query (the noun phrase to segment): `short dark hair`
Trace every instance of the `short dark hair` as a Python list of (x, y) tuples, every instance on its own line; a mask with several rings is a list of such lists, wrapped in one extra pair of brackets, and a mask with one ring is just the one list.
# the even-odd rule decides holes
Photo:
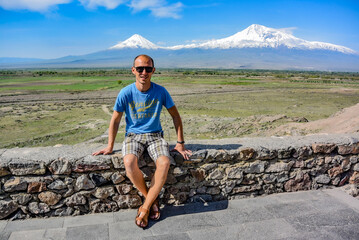
[(151, 60), (152, 64), (152, 67), (154, 67), (154, 61), (150, 56), (143, 54), (139, 55), (134, 58), (133, 64), (133, 67), (135, 67), (135, 62), (137, 58), (141, 57), (145, 57)]

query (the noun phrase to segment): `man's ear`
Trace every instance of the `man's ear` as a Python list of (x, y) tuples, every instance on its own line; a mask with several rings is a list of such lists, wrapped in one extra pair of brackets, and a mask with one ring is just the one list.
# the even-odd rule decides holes
[(151, 73), (154, 73), (156, 69), (157, 68), (153, 67), (153, 72)]
[(131, 69), (133, 74), (135, 75), (135, 71), (136, 71), (135, 67), (132, 67)]

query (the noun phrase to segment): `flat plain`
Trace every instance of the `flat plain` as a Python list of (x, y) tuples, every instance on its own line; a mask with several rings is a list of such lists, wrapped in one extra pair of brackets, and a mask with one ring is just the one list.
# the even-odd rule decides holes
[[(359, 73), (294, 71), (246, 70), (177, 69), (158, 69), (151, 80), (165, 86), (172, 96), (182, 117), (186, 139), (210, 139), (234, 137), (281, 135), (302, 135), (320, 132), (320, 127), (308, 129), (283, 127), (292, 123), (305, 124), (328, 118), (341, 111), (359, 103)], [(121, 88), (135, 81), (129, 69), (43, 69), (41, 70), (0, 70), (0, 148), (43, 146), (49, 146), (59, 144), (73, 144), (86, 141), (95, 141), (106, 142), (106, 133), (116, 97)], [(175, 141), (175, 132), (170, 115), (164, 110), (161, 117), (166, 140)], [(117, 138), (120, 142), (124, 138), (125, 125), (122, 120)], [(359, 131), (356, 127), (345, 131)], [(282, 132), (274, 131), (282, 126)], [(359, 114), (353, 115), (358, 118)]]

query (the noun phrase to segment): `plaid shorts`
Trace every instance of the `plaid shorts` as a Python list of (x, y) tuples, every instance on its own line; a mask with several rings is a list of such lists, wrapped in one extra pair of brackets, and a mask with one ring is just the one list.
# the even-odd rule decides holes
[(136, 155), (138, 160), (143, 153), (146, 148), (148, 152), (153, 161), (155, 161), (161, 156), (166, 156), (170, 158), (169, 149), (169, 145), (162, 136), (162, 133), (148, 133), (140, 134), (128, 133), (123, 143), (122, 148), (122, 155), (124, 156), (128, 154), (132, 154)]

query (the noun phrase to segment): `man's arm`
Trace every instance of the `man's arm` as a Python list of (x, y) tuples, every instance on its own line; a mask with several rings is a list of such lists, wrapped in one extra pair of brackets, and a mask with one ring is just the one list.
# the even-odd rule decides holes
[[(170, 107), (172, 108), (167, 109), (171, 116), (172, 117), (175, 128), (177, 135), (177, 141), (180, 142), (184, 142), (184, 138), (182, 121), (179, 113), (176, 107), (177, 106)], [(174, 149), (175, 150), (179, 152), (184, 158), (184, 159), (188, 160), (192, 153), (190, 150), (185, 149), (184, 143), (177, 143)]]
[(103, 154), (105, 155), (110, 154), (112, 153), (115, 141), (116, 136), (118, 131), (119, 126), (123, 113), (121, 112), (114, 111), (111, 119), (109, 127), (108, 146), (105, 148), (99, 151), (93, 153), (92, 155), (96, 155)]

